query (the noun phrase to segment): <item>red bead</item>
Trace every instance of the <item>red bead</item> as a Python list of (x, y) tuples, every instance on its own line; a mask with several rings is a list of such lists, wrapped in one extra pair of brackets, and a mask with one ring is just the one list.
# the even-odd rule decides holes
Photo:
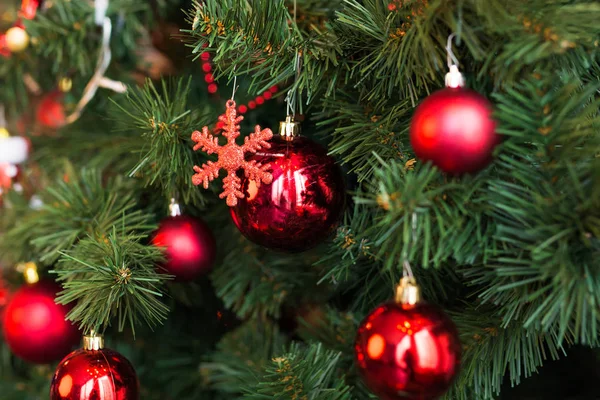
[(251, 100), (250, 102), (249, 100), (248, 107), (251, 109), (255, 109), (256, 107), (257, 106), (255, 101)]
[(276, 93), (279, 90), (277, 85), (273, 85), (275, 86), (273, 86), (268, 90), (272, 93)]
[(202, 70), (206, 73), (211, 72), (212, 68), (211, 64), (207, 62), (202, 64)]
[(240, 107), (239, 105), (238, 111), (240, 114), (244, 114), (245, 113), (248, 111), (248, 107), (245, 105), (241, 105)]
[(198, 219), (187, 216), (169, 217), (162, 221), (152, 241), (155, 246), (166, 248), (166, 262), (163, 266), (167, 273), (174, 275), (177, 281), (190, 281), (208, 272), (212, 268), (216, 255), (216, 244), (214, 236), (206, 224)]
[(210, 53), (206, 51), (201, 54), (201, 59), (204, 61), (208, 61), (210, 58)]
[(209, 73), (205, 75), (205, 81), (206, 83), (210, 83), (214, 82), (214, 78), (212, 74)]
[(135, 370), (129, 361), (119, 353), (109, 349), (95, 350), (89, 350), (80, 349), (70, 354), (64, 358), (57, 368), (52, 380), (50, 392), (50, 400), (139, 400), (139, 382)]
[(266, 99), (262, 96), (257, 96), (255, 100), (258, 105), (260, 105), (264, 104), (265, 100)]
[(264, 164), (270, 163), (273, 177), (272, 183), (257, 186), (256, 182), (247, 178), (242, 178), (242, 191), (245, 195), (231, 211), (232, 218), (239, 230), (248, 238), (258, 244), (273, 249), (291, 252), (303, 251), (315, 246), (325, 240), (335, 229), (343, 212), (345, 200), (345, 188), (342, 174), (335, 162), (320, 145), (304, 137), (298, 137), (289, 143), (279, 136), (275, 136), (271, 141), (271, 148), (262, 150), (248, 159)]
[(422, 303), (412, 306), (408, 306), (393, 302), (381, 305), (369, 314), (359, 327), (355, 347), (355, 352), (357, 364), (367, 386), (383, 400), (411, 399), (418, 400), (430, 400), (437, 399), (448, 390), (460, 366), (461, 347), (457, 331), (453, 322), (441, 309), (434, 305)]
[(265, 98), (263, 99), (270, 100), (272, 97), (272, 93), (269, 91), (265, 92), (261, 95)]
[(52, 92), (45, 96), (37, 106), (36, 115), (37, 121), (44, 127), (52, 129), (58, 129), (66, 124), (66, 117), (65, 108), (62, 100), (63, 94), (60, 92)]
[(218, 88), (217, 84), (213, 83), (212, 83), (208, 85), (208, 92), (211, 94), (213, 94), (217, 92)]
[(418, 158), (424, 161), (430, 161), (445, 172), (451, 174), (472, 173), (481, 170), (491, 162), (494, 148), (499, 143), (499, 135), (495, 133), (496, 124), (492, 117), (492, 108), (490, 103), (481, 95), (473, 91), (462, 88), (445, 88), (429, 96), (417, 107), (410, 126), (410, 138), (413, 149)]
[(12, 352), (19, 357), (29, 362), (41, 364), (49, 363), (65, 356), (78, 342), (80, 337), (77, 327), (64, 319), (70, 310), (68, 306), (56, 304), (55, 299), (56, 293), (61, 290), (59, 285), (51, 281), (41, 281), (35, 284), (22, 286), (14, 295), (5, 309), (3, 320), (3, 331), (5, 340)]

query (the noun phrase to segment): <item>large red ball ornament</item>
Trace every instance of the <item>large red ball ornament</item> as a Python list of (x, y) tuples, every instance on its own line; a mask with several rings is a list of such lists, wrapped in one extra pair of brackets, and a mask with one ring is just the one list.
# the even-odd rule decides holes
[(139, 400), (139, 382), (135, 370), (129, 361), (118, 352), (100, 347), (92, 348), (85, 348), (75, 351), (64, 358), (58, 366), (52, 380), (50, 392), (50, 400)]
[(49, 363), (65, 356), (79, 340), (78, 328), (64, 319), (71, 307), (55, 303), (56, 292), (60, 291), (60, 287), (52, 281), (41, 281), (36, 283), (23, 286), (13, 295), (4, 312), (3, 321), (3, 331), (5, 340), (12, 352), (19, 357), (29, 362), (41, 364)]
[(168, 217), (162, 221), (153, 239), (153, 245), (166, 248), (166, 263), (162, 266), (167, 273), (174, 275), (176, 281), (191, 281), (211, 270), (216, 256), (216, 241), (208, 226), (202, 220), (187, 216), (180, 215)]
[(355, 353), (358, 367), (368, 387), (383, 400), (411, 399), (416, 400), (430, 400), (437, 399), (448, 390), (459, 368), (460, 362), (461, 347), (456, 328), (454, 324), (441, 309), (431, 304), (421, 303), (412, 306), (392, 302), (378, 306), (360, 325), (355, 345)]
[(486, 167), (491, 161), (494, 148), (499, 142), (499, 136), (495, 132), (496, 124), (492, 117), (492, 106), (483, 96), (473, 91), (461, 87), (442, 89), (429, 96), (417, 107), (410, 126), (410, 140), (414, 151), (418, 158), (424, 161), (430, 161), (446, 173), (453, 174), (474, 173)]
[(342, 174), (334, 159), (327, 155), (327, 151), (318, 144), (305, 137), (296, 137), (289, 141), (276, 135), (271, 141), (271, 148), (250, 156), (248, 160), (254, 160), (262, 164), (270, 163), (273, 180), (271, 184), (259, 184), (247, 177), (242, 178), (242, 191), (246, 197), (239, 200), (237, 205), (231, 208), (231, 215), (236, 226), (248, 239), (267, 248), (289, 252), (299, 252), (312, 248), (326, 239), (336, 227), (343, 213), (345, 201), (345, 187)]

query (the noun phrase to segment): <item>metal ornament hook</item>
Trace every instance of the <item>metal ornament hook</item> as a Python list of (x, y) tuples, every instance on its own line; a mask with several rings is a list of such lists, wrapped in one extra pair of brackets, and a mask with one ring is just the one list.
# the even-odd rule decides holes
[[(232, 92), (231, 101), (234, 101), (234, 99), (236, 92), (238, 88), (237, 81), (237, 75), (234, 75), (234, 79), (233, 88)], [(235, 72), (235, 66), (234, 68), (234, 74)]]

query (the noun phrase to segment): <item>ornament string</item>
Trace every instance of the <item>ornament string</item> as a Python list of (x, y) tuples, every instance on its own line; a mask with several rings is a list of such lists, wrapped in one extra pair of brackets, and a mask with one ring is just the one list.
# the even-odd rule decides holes
[(110, 41), (112, 30), (112, 22), (106, 15), (108, 7), (108, 0), (95, 0), (95, 21), (97, 25), (102, 26), (103, 34), (100, 55), (95, 72), (85, 89), (82, 97), (72, 113), (66, 119), (66, 123), (70, 124), (79, 119), (84, 109), (93, 98), (100, 87), (108, 89), (118, 93), (124, 93), (128, 90), (124, 83), (112, 80), (104, 76), (111, 62), (112, 56), (110, 45)]

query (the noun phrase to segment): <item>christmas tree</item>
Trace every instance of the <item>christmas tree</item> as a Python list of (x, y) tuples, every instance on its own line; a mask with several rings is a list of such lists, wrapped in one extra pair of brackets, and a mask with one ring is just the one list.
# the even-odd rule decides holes
[(590, 0), (150, 0), (9, 0), (0, 5), (0, 340), (0, 399), (5, 400), (78, 399), (147, 400), (268, 399), (598, 399), (600, 311), (600, 3)]

